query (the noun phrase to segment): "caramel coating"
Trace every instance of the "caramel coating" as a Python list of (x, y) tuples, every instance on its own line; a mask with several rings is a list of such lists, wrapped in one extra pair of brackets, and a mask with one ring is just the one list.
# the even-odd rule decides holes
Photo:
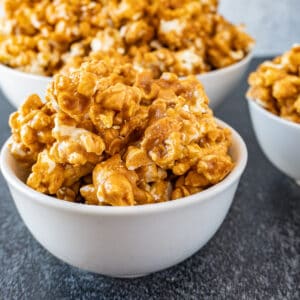
[(122, 0), (98, 1), (94, 0), (76, 1), (57, 0), (53, 1), (46, 0), (36, 1), (4, 0), (5, 17), (0, 20), (0, 62), (11, 67), (26, 72), (43, 75), (51, 76), (63, 69), (74, 69), (89, 57), (99, 52), (104, 56), (108, 51), (112, 59), (123, 55), (124, 59), (132, 63), (137, 70), (150, 68), (158, 79), (163, 72), (173, 72), (180, 76), (203, 73), (215, 69), (226, 67), (243, 59), (250, 51), (254, 42), (252, 38), (244, 32), (243, 27), (233, 25), (217, 13), (218, 0), (146, 0), (142, 1)]
[(51, 131), (54, 125), (54, 112), (51, 103), (44, 104), (38, 95), (33, 94), (27, 98), (26, 102), (20, 107), (18, 111), (12, 114), (9, 119), (9, 124), (12, 129), (12, 135), (14, 142), (11, 147), (11, 151), (18, 160), (23, 162), (25, 166), (28, 166), (37, 160), (38, 153), (45, 149), (47, 144), (51, 144), (54, 140)]
[(250, 98), (257, 102), (266, 109), (275, 114), (283, 118), (293, 122), (300, 123), (300, 45), (295, 45), (287, 52), (271, 61), (267, 61), (261, 64), (257, 70), (250, 75), (248, 80), (250, 87), (247, 94), (249, 98)]
[(27, 184), (35, 190), (68, 201), (97, 205), (128, 206), (162, 202), (187, 196), (207, 188), (223, 180), (235, 166), (228, 152), (231, 144), (230, 130), (218, 127), (208, 104), (208, 99), (202, 86), (196, 78), (192, 76), (181, 80), (173, 73), (163, 73), (159, 79), (155, 79), (149, 71), (137, 72), (131, 64), (114, 65), (108, 57), (101, 61), (94, 59), (86, 62), (78, 69), (55, 76), (47, 91), (45, 103), (36, 95), (30, 96), (19, 110), (11, 116), (10, 121), (13, 137), (10, 147), (12, 154), (20, 161), (27, 164), (30, 170)]

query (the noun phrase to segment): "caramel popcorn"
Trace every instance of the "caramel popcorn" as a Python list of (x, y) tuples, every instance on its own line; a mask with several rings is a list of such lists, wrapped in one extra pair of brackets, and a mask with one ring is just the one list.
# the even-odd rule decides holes
[(230, 173), (234, 164), (229, 153), (231, 143), (230, 130), (218, 127), (208, 104), (208, 99), (201, 84), (194, 76), (179, 80), (175, 74), (165, 73), (158, 79), (154, 78), (152, 72), (147, 71), (137, 72), (132, 64), (115, 64), (107, 57), (103, 60), (92, 59), (86, 62), (78, 69), (56, 75), (48, 88), (45, 103), (36, 95), (30, 96), (16, 113), (11, 114), (12, 141), (10, 148), (13, 155), (29, 169), (27, 184), (35, 190), (63, 200), (95, 205), (128, 206), (162, 202), (187, 196), (205, 189), (221, 181)]
[(14, 142), (12, 145), (11, 151), (18, 160), (24, 162), (24, 164), (31, 164), (37, 160), (38, 153), (45, 149), (47, 144), (53, 143), (54, 139), (51, 132), (54, 122), (54, 111), (50, 103), (44, 104), (37, 95), (30, 95), (25, 102), (19, 109), (19, 110), (11, 115), (9, 120), (9, 124), (12, 129), (12, 135)]
[(150, 68), (158, 79), (163, 72), (173, 72), (180, 76), (201, 73), (231, 65), (243, 59), (249, 52), (253, 45), (253, 39), (245, 33), (243, 27), (233, 25), (217, 13), (218, 0), (146, 0), (142, 1), (122, 0), (96, 1), (90, 0), (80, 1), (50, 0), (34, 1), (20, 1), (4, 0), (5, 15), (0, 21), (0, 62), (10, 67), (26, 72), (43, 75), (51, 76), (63, 69), (76, 69), (81, 63), (97, 53), (104, 56), (108, 53), (112, 60), (118, 59), (121, 54), (127, 62), (131, 62), (137, 70)]
[(249, 81), (250, 87), (247, 94), (248, 97), (257, 102), (263, 107), (269, 111), (283, 118), (300, 124), (300, 45), (295, 45), (287, 52), (271, 61), (267, 61), (261, 64), (258, 69), (249, 76)]

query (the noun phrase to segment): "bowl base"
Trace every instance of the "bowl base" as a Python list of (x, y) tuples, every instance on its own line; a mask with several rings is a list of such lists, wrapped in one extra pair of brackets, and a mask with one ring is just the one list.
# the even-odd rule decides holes
[(124, 275), (117, 275), (111, 276), (115, 278), (131, 279), (143, 277), (148, 275), (151, 273), (142, 273), (144, 274), (140, 274)]

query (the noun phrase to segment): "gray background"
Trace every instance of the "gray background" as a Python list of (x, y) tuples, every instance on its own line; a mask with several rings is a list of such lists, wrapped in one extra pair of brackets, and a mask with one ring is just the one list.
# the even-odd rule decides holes
[(300, 0), (220, 0), (220, 12), (228, 19), (233, 22), (246, 24), (248, 32), (257, 39), (256, 54), (259, 55), (272, 55), (281, 53), (287, 50), (295, 43), (300, 43), (300, 20), (299, 16), (300, 8)]

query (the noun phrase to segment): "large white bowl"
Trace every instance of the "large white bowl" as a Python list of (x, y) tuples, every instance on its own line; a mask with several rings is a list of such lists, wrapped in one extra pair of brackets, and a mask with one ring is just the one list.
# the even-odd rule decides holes
[(0, 86), (3, 93), (12, 105), (17, 108), (24, 102), (29, 95), (34, 94), (38, 94), (43, 100), (45, 95), (46, 89), (49, 83), (53, 79), (50, 77), (40, 76), (19, 71), (9, 67), (0, 64)]
[(255, 101), (251, 99), (248, 99), (248, 104), (250, 111), (252, 122), (257, 139), (263, 151), (272, 164), (276, 166), (280, 170), (287, 175), (295, 179), (298, 184), (300, 184), (300, 125), (284, 119), (271, 113), (262, 107)]
[[(11, 104), (17, 108), (23, 103), (28, 96), (34, 93), (38, 94), (39, 96), (43, 98), (48, 84), (52, 78), (48, 77), (30, 74), (19, 71), (0, 64), (0, 86), (4, 94), (11, 103)], [(247, 69), (252, 57), (252, 52), (241, 61), (231, 66), (196, 76), (202, 83), (210, 100), (210, 105), (214, 110), (238, 84), (247, 70)]]
[(210, 108), (214, 109), (223, 102), (226, 98), (238, 85), (247, 71), (253, 55), (253, 50), (245, 58), (239, 62), (230, 66), (199, 75), (197, 77), (201, 82), (205, 88), (207, 94), (210, 100)]
[[(246, 166), (247, 158), (247, 149), (242, 139), (237, 132), (232, 129), (233, 141), (231, 152), (235, 162), (235, 166), (232, 172), (220, 183), (202, 192), (185, 198), (163, 203), (144, 205), (132, 207), (112, 207), (92, 206), (67, 202), (47, 196), (33, 190), (24, 184), (22, 180), (22, 171), (8, 149), (8, 141), (3, 147), (1, 154), (1, 169), (17, 208), (25, 224), (36, 239), (51, 253), (62, 260), (74, 266), (94, 272), (115, 277), (138, 277), (170, 267), (184, 260), (196, 252), (210, 240), (222, 223), (230, 207), (241, 176)], [(222, 122), (218, 122), (223, 126), (228, 126)]]

